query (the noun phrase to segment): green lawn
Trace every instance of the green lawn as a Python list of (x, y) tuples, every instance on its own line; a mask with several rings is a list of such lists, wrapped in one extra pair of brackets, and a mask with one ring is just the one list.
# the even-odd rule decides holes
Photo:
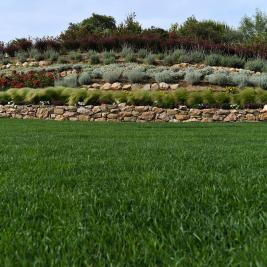
[(0, 124), (0, 266), (153, 266), (267, 266), (267, 123), (245, 124), (107, 124), (40, 121), (6, 120), (1, 119)]

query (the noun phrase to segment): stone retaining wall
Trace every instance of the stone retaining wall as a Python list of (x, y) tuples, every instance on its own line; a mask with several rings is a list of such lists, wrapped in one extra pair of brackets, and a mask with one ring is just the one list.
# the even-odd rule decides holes
[(34, 119), (41, 119), (63, 121), (63, 120), (78, 121), (104, 121), (127, 122), (226, 122), (247, 121), (251, 122), (258, 121), (267, 121), (267, 106), (263, 109), (238, 110), (206, 109), (190, 109), (184, 106), (176, 109), (166, 109), (148, 106), (128, 106), (124, 104), (114, 105), (88, 106), (81, 107), (63, 106), (22, 106), (0, 105), (0, 118)]

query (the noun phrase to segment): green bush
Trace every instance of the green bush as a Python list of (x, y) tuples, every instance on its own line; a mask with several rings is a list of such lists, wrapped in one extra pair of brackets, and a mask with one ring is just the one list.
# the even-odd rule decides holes
[(176, 104), (179, 105), (185, 105), (187, 101), (188, 97), (188, 93), (189, 94), (187, 90), (183, 89), (178, 89), (174, 94)]
[(15, 55), (15, 56), (19, 61), (19, 62), (23, 63), (26, 62), (29, 56), (30, 55), (26, 52), (24, 52), (20, 51), (22, 52), (17, 52)]
[(137, 105), (152, 105), (153, 103), (152, 95), (149, 93), (145, 91), (139, 90), (141, 91), (136, 91), (129, 94), (127, 102), (128, 104)]
[(202, 103), (205, 104), (212, 105), (216, 103), (216, 101), (214, 95), (212, 91), (208, 89), (204, 90), (202, 92)]
[(215, 73), (207, 76), (208, 82), (211, 84), (223, 86), (230, 85), (232, 84), (232, 80), (230, 76), (229, 75), (229, 74), (221, 72), (217, 72), (219, 73)]
[(263, 89), (267, 89), (267, 74), (262, 74), (258, 76), (254, 75), (255, 76), (251, 77), (250, 82), (253, 86), (262, 88)]
[(146, 78), (146, 74), (143, 72), (139, 70), (133, 70), (126, 72), (125, 75), (128, 80), (132, 83), (135, 83), (144, 82), (145, 78)]
[(90, 57), (90, 63), (91, 65), (95, 65), (100, 63), (100, 61), (99, 57), (97, 53), (92, 53)]
[(59, 53), (56, 51), (52, 49), (48, 49), (50, 50), (46, 50), (44, 54), (45, 59), (51, 60), (53, 62), (57, 61), (59, 57)]
[(187, 101), (187, 105), (190, 107), (196, 107), (204, 102), (203, 101), (202, 93), (198, 92), (193, 92), (189, 94)]
[(223, 56), (221, 61), (221, 65), (225, 67), (238, 68), (244, 68), (245, 62), (245, 60), (235, 55), (236, 56)]
[(76, 61), (81, 61), (82, 59), (82, 54), (79, 52), (75, 51), (71, 51), (69, 54), (70, 59)]
[(69, 91), (65, 91), (64, 94), (67, 95), (68, 95), (68, 105), (69, 105), (73, 106), (79, 104), (77, 103), (82, 102), (84, 103), (88, 96), (88, 91), (85, 89), (77, 89), (73, 90), (65, 89)]
[(150, 54), (148, 55), (147, 55), (144, 61), (146, 64), (150, 65), (154, 65), (156, 61), (155, 56), (156, 55)]
[(128, 54), (134, 54), (134, 52), (132, 48), (128, 46), (123, 46), (121, 53), (122, 57), (126, 58)]
[(135, 62), (136, 61), (136, 57), (134, 53), (129, 53), (125, 58), (125, 62), (130, 63), (131, 62)]
[(214, 93), (214, 96), (216, 103), (223, 105), (224, 104), (230, 104), (231, 100), (231, 99), (230, 95), (224, 92), (217, 92), (219, 93)]
[(233, 85), (237, 86), (241, 88), (243, 88), (249, 85), (250, 84), (248, 75), (247, 75), (243, 73), (239, 73), (237, 74), (233, 74), (231, 75), (231, 79), (233, 83)]
[(29, 53), (30, 57), (35, 60), (38, 61), (44, 60), (44, 58), (45, 58), (43, 53), (42, 53), (38, 50), (34, 48), (30, 50)]
[(103, 77), (104, 81), (111, 83), (118, 82), (120, 80), (122, 73), (122, 71), (120, 70), (114, 70), (112, 71), (107, 71), (103, 73)]
[(63, 87), (67, 87), (74, 88), (78, 87), (78, 81), (77, 76), (76, 74), (72, 74), (72, 75), (67, 76), (63, 78), (56, 80), (55, 81), (55, 86)]
[(174, 65), (175, 61), (175, 57), (174, 59), (173, 55), (168, 54), (167, 56), (166, 54), (163, 60), (163, 64), (167, 66), (169, 66)]
[(145, 58), (146, 58), (149, 53), (146, 49), (140, 49), (138, 52), (138, 58), (144, 59)]
[(247, 88), (243, 90), (237, 95), (235, 95), (235, 103), (239, 105), (244, 108), (246, 105), (251, 104), (255, 104), (256, 102), (256, 94), (254, 89), (250, 88)]
[(223, 58), (224, 57), (218, 54), (211, 54), (207, 56), (206, 57), (204, 63), (209, 66), (221, 66), (222, 64)]
[(252, 71), (258, 72), (262, 72), (266, 66), (266, 61), (261, 59), (254, 59), (256, 60), (251, 60), (247, 61), (247, 63), (245, 65), (245, 69)]
[(86, 72), (82, 72), (84, 73), (81, 73), (78, 79), (78, 81), (80, 85), (88, 85), (90, 84), (92, 79), (90, 73)]
[(174, 108), (176, 105), (176, 100), (174, 95), (172, 94), (168, 94), (161, 92), (154, 92), (152, 95), (152, 97), (153, 105), (158, 107), (165, 108)]
[(103, 63), (106, 65), (112, 64), (116, 63), (116, 57), (115, 53), (111, 52), (105, 51), (102, 56), (103, 56)]
[(203, 52), (198, 51), (194, 51), (188, 54), (188, 56), (187, 63), (194, 64), (200, 63), (204, 62), (205, 58), (205, 56)]
[(156, 82), (160, 83), (162, 82), (169, 83), (173, 82), (173, 80), (172, 73), (170, 71), (166, 70), (162, 72), (160, 72), (155, 74), (155, 78)]
[(186, 73), (184, 80), (188, 83), (192, 85), (194, 85), (200, 83), (200, 82), (202, 78), (202, 73), (200, 71), (194, 70), (188, 70)]

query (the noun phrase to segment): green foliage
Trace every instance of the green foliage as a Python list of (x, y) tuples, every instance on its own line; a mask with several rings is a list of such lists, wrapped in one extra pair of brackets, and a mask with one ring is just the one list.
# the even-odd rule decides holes
[(240, 57), (235, 55), (236, 56), (223, 56), (221, 60), (221, 66), (235, 68), (244, 68), (245, 62), (245, 60), (241, 58)]
[(42, 53), (37, 49), (34, 48), (30, 50), (29, 53), (30, 57), (35, 60), (38, 61), (44, 60), (44, 58), (45, 58), (43, 53)]
[(126, 72), (125, 75), (127, 78), (131, 83), (135, 83), (144, 82), (145, 78), (146, 80), (146, 75), (143, 71), (137, 70), (133, 70)]
[(246, 40), (255, 42), (256, 41), (267, 41), (267, 27), (266, 29), (267, 21), (267, 14), (258, 9), (257, 8), (256, 13), (253, 17), (244, 16), (240, 24), (240, 28), (239, 29)]
[(182, 25), (172, 29), (173, 30), (177, 31), (178, 34), (184, 36), (198, 39), (209, 40), (220, 43), (240, 40), (243, 37), (237, 31), (229, 27), (228, 25), (211, 20), (207, 20), (199, 21), (193, 16), (187, 19)]
[(250, 84), (251, 82), (253, 86), (259, 87), (265, 89), (267, 89), (267, 74), (263, 74), (259, 75), (256, 76), (255, 74), (250, 80)]
[(120, 80), (122, 73), (122, 71), (120, 70), (115, 70), (117, 69), (113, 70), (107, 71), (103, 73), (103, 80), (110, 83), (118, 82)]
[(56, 80), (55, 81), (55, 86), (62, 87), (67, 87), (74, 88), (78, 87), (78, 78), (76, 74), (72, 74), (72, 75), (67, 76), (63, 78)]
[(78, 81), (80, 85), (88, 85), (90, 84), (92, 79), (90, 73), (86, 72), (82, 72), (84, 73), (81, 73), (78, 79)]
[(218, 66), (222, 65), (223, 57), (221, 55), (217, 54), (211, 54), (207, 56), (206, 56), (205, 60), (205, 64), (209, 66)]
[(46, 59), (51, 60), (53, 62), (57, 61), (59, 57), (59, 53), (56, 51), (52, 49), (48, 49), (50, 50), (46, 50), (44, 53), (45, 60)]
[(173, 55), (168, 54), (166, 55), (165, 56), (163, 60), (163, 64), (167, 66), (170, 66), (174, 64), (175, 62), (175, 57), (174, 59)]
[(232, 78), (229, 74), (222, 72), (217, 72), (219, 73), (215, 73), (207, 76), (208, 80), (208, 81), (210, 84), (224, 86), (233, 84), (232, 83)]
[(149, 65), (154, 65), (156, 61), (155, 55), (154, 55), (150, 53), (151, 54), (148, 54), (144, 60), (145, 63)]
[(136, 20), (136, 14), (133, 12), (128, 15), (125, 21), (118, 26), (118, 31), (121, 33), (123, 33), (138, 34), (142, 32), (142, 27), (140, 23)]
[(124, 46), (123, 47), (121, 53), (122, 57), (126, 58), (128, 54), (133, 54), (134, 52), (132, 48), (126, 45)]
[(103, 53), (103, 63), (106, 65), (112, 64), (116, 63), (116, 56), (114, 52), (110, 52), (106, 51)]
[(251, 60), (247, 61), (245, 65), (245, 69), (257, 72), (262, 72), (264, 68), (265, 68), (267, 64), (265, 60), (259, 59), (254, 59), (256, 60)]
[(15, 54), (15, 56), (19, 61), (19, 62), (23, 63), (26, 62), (29, 56), (28, 52), (22, 51), (18, 52)]
[(65, 32), (61, 34), (60, 38), (64, 40), (69, 39), (67, 40), (72, 39), (81, 38), (86, 35), (93, 33), (100, 34), (104, 34), (112, 32), (116, 30), (116, 22), (114, 18), (110, 16), (101, 15), (93, 13), (92, 16), (86, 19), (79, 23), (71, 23), (68, 28)]
[(170, 71), (166, 70), (162, 72), (160, 72), (155, 74), (155, 79), (159, 84), (160, 82), (171, 83), (173, 80), (172, 73)]
[(76, 61), (81, 61), (82, 59), (82, 54), (80, 52), (76, 51), (71, 51), (69, 54), (70, 59)]
[(136, 57), (134, 53), (129, 53), (125, 58), (125, 62), (129, 63), (134, 62), (136, 61)]
[(95, 65), (100, 63), (100, 61), (99, 57), (97, 53), (92, 53), (90, 56), (90, 63), (91, 65)]
[(241, 88), (243, 88), (249, 85), (250, 85), (250, 80), (248, 76), (248, 75), (241, 73), (237, 73), (239, 74), (232, 74), (231, 77), (233, 84)]
[(184, 80), (188, 83), (192, 85), (194, 85), (200, 83), (200, 82), (202, 78), (202, 73), (200, 71), (194, 70), (188, 70), (186, 73)]
[(146, 58), (149, 53), (147, 49), (140, 49), (138, 52), (138, 57), (142, 59)]

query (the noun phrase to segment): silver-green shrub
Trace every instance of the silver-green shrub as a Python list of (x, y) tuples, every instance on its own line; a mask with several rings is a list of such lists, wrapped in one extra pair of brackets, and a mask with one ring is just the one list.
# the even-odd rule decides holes
[(188, 83), (192, 85), (198, 84), (201, 81), (202, 77), (202, 73), (200, 71), (196, 70), (188, 70), (185, 75), (185, 76), (184, 80)]

